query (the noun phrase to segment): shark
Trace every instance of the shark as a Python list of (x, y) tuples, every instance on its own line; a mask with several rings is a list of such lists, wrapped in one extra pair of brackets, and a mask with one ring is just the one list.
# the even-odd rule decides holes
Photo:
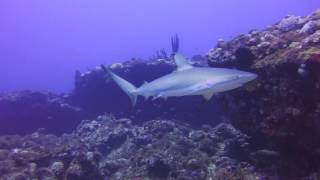
[(133, 107), (135, 106), (138, 96), (142, 96), (146, 99), (152, 98), (153, 100), (160, 98), (187, 96), (199, 95), (204, 97), (205, 101), (209, 101), (214, 94), (232, 90), (242, 86), (247, 83), (257, 78), (256, 74), (235, 69), (206, 67), (194, 67), (185, 57), (178, 53), (174, 54), (174, 60), (177, 67), (173, 72), (158, 78), (150, 82), (146, 82), (137, 88), (131, 83), (115, 74), (108, 69), (104, 68), (110, 75), (117, 85), (130, 97)]

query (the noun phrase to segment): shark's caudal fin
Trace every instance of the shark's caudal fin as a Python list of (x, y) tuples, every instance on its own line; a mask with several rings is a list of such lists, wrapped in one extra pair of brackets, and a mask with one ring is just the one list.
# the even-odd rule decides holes
[(136, 87), (132, 84), (124, 79), (113, 73), (109, 70), (102, 66), (103, 69), (109, 73), (112, 78), (129, 97), (130, 97), (133, 108), (134, 107), (136, 103), (137, 99)]

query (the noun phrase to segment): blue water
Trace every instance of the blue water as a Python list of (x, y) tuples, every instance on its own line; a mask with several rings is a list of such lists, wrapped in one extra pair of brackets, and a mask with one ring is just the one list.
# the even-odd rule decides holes
[(185, 55), (205, 54), (210, 48), (214, 46), (218, 38), (229, 39), (241, 33), (245, 33), (254, 28), (261, 29), (279, 20), (287, 14), (306, 15), (320, 6), (320, 0), (284, 0), (280, 1), (276, 0), (230, 0), (226, 1), (210, 0), (160, 0), (156, 1), (144, 0), (114, 0), (102, 1), (72, 0), (68, 1), (18, 0), (1, 0), (0, 5), (0, 59), (1, 63), (0, 70), (0, 91), (8, 91), (26, 89), (43, 89), (61, 92), (71, 91), (73, 84), (74, 71), (78, 69), (83, 71), (98, 64), (123, 61), (136, 57), (146, 59), (154, 55), (156, 51), (162, 48), (170, 48), (169, 39), (173, 34), (178, 33), (182, 42), (181, 50)]

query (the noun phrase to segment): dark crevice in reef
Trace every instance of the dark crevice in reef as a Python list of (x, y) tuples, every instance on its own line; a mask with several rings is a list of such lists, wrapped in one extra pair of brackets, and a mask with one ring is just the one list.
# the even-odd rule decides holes
[(253, 62), (255, 58), (255, 57), (251, 51), (250, 49), (243, 47), (239, 47), (235, 52), (235, 56), (236, 58), (234, 67), (236, 67), (240, 69), (248, 69)]
[[(286, 180), (299, 179), (305, 180), (316, 179), (320, 176), (320, 122), (320, 10), (308, 16), (304, 17), (289, 16), (262, 31), (251, 30), (248, 34), (240, 35), (228, 42), (219, 39), (216, 47), (210, 50), (205, 58), (198, 56), (193, 59), (197, 66), (205, 64), (215, 67), (235, 68), (257, 73), (258, 78), (242, 87), (232, 91), (219, 94), (204, 105), (200, 97), (171, 98), (166, 101), (162, 100), (151, 101), (139, 99), (136, 107), (132, 109), (128, 98), (114, 82), (99, 67), (85, 72), (76, 72), (75, 88), (70, 94), (60, 95), (47, 92), (25, 91), (0, 95), (0, 134), (19, 134), (21, 135), (0, 136), (0, 179), (48, 178), (55, 179), (180, 179), (200, 180), (211, 179), (241, 180), (256, 179)], [(175, 68), (169, 58), (158, 60), (154, 59), (149, 61), (135, 60), (113, 64), (109, 68), (118, 75), (138, 86), (170, 72)]]

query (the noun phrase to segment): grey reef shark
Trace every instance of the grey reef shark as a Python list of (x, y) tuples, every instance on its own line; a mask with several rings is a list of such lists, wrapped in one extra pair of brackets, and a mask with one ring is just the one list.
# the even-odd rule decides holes
[(257, 78), (257, 75), (253, 73), (232, 69), (223, 68), (201, 67), (193, 67), (181, 54), (175, 53), (174, 59), (177, 69), (171, 73), (158, 78), (150, 82), (146, 82), (138, 88), (134, 86), (134, 85), (103, 67), (110, 75), (111, 77), (130, 98), (133, 106), (135, 106), (138, 95), (142, 96), (146, 98), (152, 97), (152, 100), (161, 98), (185, 96), (200, 95), (204, 97), (204, 99), (208, 101), (214, 94), (231, 90), (240, 87), (246, 83)]

